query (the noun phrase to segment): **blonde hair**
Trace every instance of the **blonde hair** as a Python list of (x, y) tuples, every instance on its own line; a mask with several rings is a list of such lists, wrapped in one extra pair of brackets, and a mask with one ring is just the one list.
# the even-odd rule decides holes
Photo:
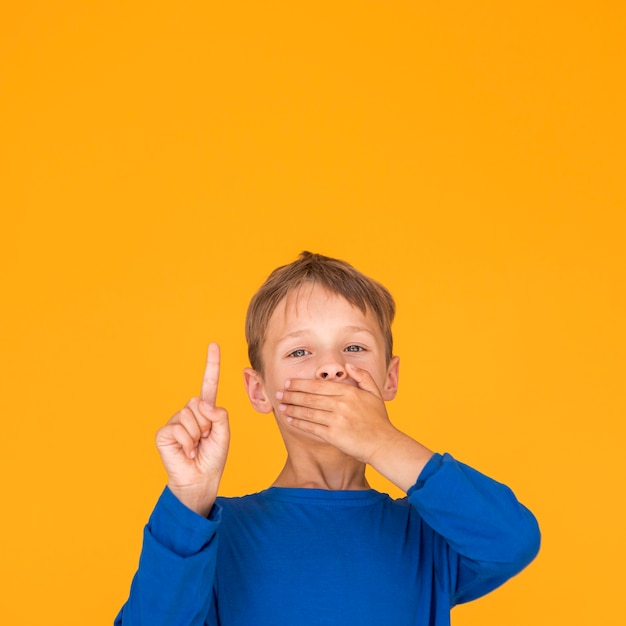
[(247, 311), (245, 329), (249, 358), (251, 367), (262, 374), (263, 366), (261, 353), (269, 321), (278, 304), (289, 294), (307, 283), (317, 284), (334, 294), (341, 296), (364, 313), (369, 309), (377, 320), (385, 341), (387, 364), (391, 360), (393, 353), (393, 341), (391, 327), (395, 314), (395, 302), (389, 291), (377, 281), (366, 276), (344, 261), (309, 252), (304, 250), (295, 262), (277, 268), (273, 271), (252, 298)]

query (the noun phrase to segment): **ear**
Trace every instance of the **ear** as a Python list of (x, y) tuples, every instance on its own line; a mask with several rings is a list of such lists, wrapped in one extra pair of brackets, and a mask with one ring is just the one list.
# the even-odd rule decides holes
[(244, 383), (251, 403), (254, 409), (261, 413), (270, 413), (273, 409), (272, 405), (266, 395), (263, 382), (258, 372), (250, 368), (244, 368)]
[(394, 356), (391, 360), (388, 368), (385, 383), (382, 392), (383, 398), (385, 401), (389, 401), (395, 398), (398, 389), (399, 375), (399, 366), (400, 360), (398, 356)]

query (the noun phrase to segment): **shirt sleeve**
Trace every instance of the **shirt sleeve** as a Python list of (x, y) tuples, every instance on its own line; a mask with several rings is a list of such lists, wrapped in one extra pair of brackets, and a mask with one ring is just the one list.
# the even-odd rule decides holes
[(217, 530), (221, 517), (221, 507), (215, 504), (208, 518), (200, 516), (183, 505), (166, 486), (144, 530), (143, 544), (138, 569), (133, 579), (129, 597), (114, 622), (115, 626), (203, 626), (214, 623), (209, 616), (214, 615), (213, 584), (215, 573), (217, 546)]
[(415, 484), (408, 492), (409, 501), (418, 511), (422, 519), (440, 539), (434, 551), (435, 571), (450, 592), (451, 606), (478, 598), (499, 586), (526, 567), (537, 555), (540, 544), (540, 531), (535, 517), (515, 496), (508, 487), (457, 461), (448, 454), (435, 454), (426, 465)]

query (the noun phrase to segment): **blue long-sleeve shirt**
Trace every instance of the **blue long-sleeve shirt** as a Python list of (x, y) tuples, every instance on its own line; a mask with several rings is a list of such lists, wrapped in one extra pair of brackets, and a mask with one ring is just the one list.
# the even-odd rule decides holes
[(316, 489), (274, 488), (239, 498), (218, 498), (207, 520), (183, 506), (166, 487), (145, 529), (142, 553), (129, 598), (114, 622), (116, 626), (227, 626), (345, 625), (448, 626), (452, 606), (484, 595), (524, 568), (536, 556), (540, 541), (539, 527), (532, 513), (517, 501), (510, 489), (446, 455), (434, 454), (405, 498), (396, 500), (376, 491), (329, 491)]

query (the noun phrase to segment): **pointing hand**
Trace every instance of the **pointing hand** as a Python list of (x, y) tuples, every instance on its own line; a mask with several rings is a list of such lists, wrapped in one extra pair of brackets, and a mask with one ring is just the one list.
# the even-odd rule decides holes
[(210, 343), (208, 350), (207, 361), (200, 396), (192, 398), (181, 411), (177, 412), (156, 434), (156, 444), (168, 475), (168, 486), (175, 496), (188, 507), (202, 515), (207, 516), (217, 495), (218, 485), (224, 469), (229, 445), (229, 428), (227, 411), (223, 408), (215, 406), (218, 386), (220, 363), (220, 351), (217, 343)]

